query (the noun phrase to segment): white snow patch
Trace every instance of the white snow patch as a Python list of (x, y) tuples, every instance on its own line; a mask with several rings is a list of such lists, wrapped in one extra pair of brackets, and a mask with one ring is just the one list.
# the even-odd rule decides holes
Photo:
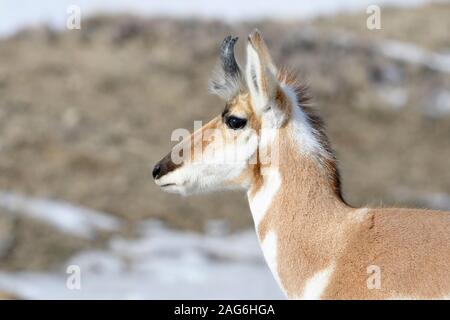
[(450, 115), (450, 90), (442, 89), (436, 89), (433, 93), (433, 95), (430, 100), (432, 101), (427, 105), (425, 110), (425, 114), (433, 118), (438, 118), (448, 116)]
[[(68, 260), (62, 269), (56, 272), (40, 273), (23, 272), (11, 273), (0, 273), (0, 289), (28, 299), (284, 299), (282, 294), (265, 263), (254, 230), (241, 233), (215, 236), (170, 230), (153, 221), (141, 223), (138, 238), (132, 240), (119, 237), (113, 237), (106, 249), (81, 252)], [(67, 275), (64, 268), (69, 265), (78, 265), (81, 269), (81, 290), (69, 290), (66, 286)]]
[(377, 48), (378, 51), (387, 57), (398, 61), (420, 65), (427, 67), (432, 70), (450, 74), (450, 54), (442, 54), (434, 52), (431, 52), (412, 44), (399, 41), (389, 40), (379, 41)]
[(61, 231), (80, 237), (91, 239), (95, 237), (98, 231), (115, 231), (119, 229), (120, 225), (120, 221), (115, 217), (89, 209), (72, 205), (66, 202), (47, 199), (29, 198), (18, 194), (7, 192), (0, 192), (0, 208), (8, 209), (12, 213), (21, 214), (39, 220), (43, 221), (55, 227)]
[(383, 86), (377, 90), (379, 96), (394, 110), (399, 110), (405, 106), (408, 101), (408, 95), (407, 91), (403, 88), (399, 88)]

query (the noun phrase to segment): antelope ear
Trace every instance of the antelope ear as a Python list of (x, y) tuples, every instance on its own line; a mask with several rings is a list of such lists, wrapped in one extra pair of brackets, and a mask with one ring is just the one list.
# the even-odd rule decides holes
[(279, 89), (278, 81), (276, 77), (277, 71), (275, 66), (272, 61), (266, 45), (259, 31), (255, 29), (248, 37), (247, 52), (246, 79), (247, 84), (255, 111), (259, 113), (262, 113), (271, 109), (271, 103), (275, 98)]

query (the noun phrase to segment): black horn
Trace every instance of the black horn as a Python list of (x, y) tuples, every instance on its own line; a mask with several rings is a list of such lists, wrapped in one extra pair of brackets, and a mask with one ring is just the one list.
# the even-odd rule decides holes
[(240, 92), (243, 86), (242, 75), (234, 54), (234, 46), (238, 39), (237, 37), (228, 36), (223, 41), (220, 47), (220, 64), (216, 67), (210, 80), (210, 91), (215, 94), (226, 100), (230, 100)]
[(220, 58), (222, 62), (222, 66), (225, 73), (231, 76), (236, 76), (240, 74), (240, 70), (234, 55), (234, 46), (238, 39), (238, 37), (229, 36), (224, 39), (220, 48)]

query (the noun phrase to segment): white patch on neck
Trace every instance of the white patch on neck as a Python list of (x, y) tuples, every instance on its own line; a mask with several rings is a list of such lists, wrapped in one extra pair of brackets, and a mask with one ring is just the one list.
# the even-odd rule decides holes
[[(257, 228), (268, 210), (281, 185), (281, 176), (278, 169), (278, 155), (279, 149), (274, 149), (277, 151), (272, 151), (271, 156), (269, 159), (268, 167), (263, 167), (261, 172), (263, 183), (260, 189), (254, 196), (251, 196), (251, 189), (249, 190), (248, 195), (249, 203), (251, 211), (256, 228)], [(259, 153), (262, 149), (264, 153), (269, 148), (273, 148), (277, 138), (277, 129), (263, 129), (261, 133), (259, 145), (260, 148)]]
[(271, 204), (281, 185), (281, 177), (277, 168), (267, 168), (262, 172), (263, 176), (264, 182), (259, 191), (252, 197), (248, 194), (250, 208), (256, 228), (257, 228), (267, 212)]
[(318, 272), (308, 279), (303, 290), (303, 294), (296, 299), (309, 300), (316, 300), (320, 299), (323, 293), (327, 287), (330, 279), (335, 267), (333, 263), (332, 265)]
[(292, 118), (290, 122), (290, 126), (292, 129), (292, 134), (299, 147), (299, 151), (303, 153), (323, 154), (324, 151), (321, 144), (318, 141), (314, 133), (314, 129), (309, 122), (306, 115), (298, 104), (296, 95), (290, 87), (286, 85), (283, 85), (283, 89), (288, 98), (290, 99), (292, 108)]
[(270, 230), (266, 235), (264, 239), (261, 243), (262, 252), (269, 267), (276, 281), (281, 288), (283, 288), (278, 272), (277, 253), (277, 245), (278, 245), (276, 232)]
[(353, 219), (358, 222), (363, 222), (366, 218), (370, 210), (371, 209), (367, 208), (363, 207), (365, 208), (360, 208), (356, 210), (351, 212), (352, 216)]

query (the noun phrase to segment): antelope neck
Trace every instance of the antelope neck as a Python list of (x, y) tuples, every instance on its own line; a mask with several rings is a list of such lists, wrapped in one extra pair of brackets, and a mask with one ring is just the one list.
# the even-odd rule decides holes
[[(271, 228), (271, 224), (278, 224), (287, 219), (295, 226), (293, 231), (298, 232), (320, 222), (321, 225), (336, 224), (344, 221), (347, 213), (351, 208), (346, 205), (336, 193), (325, 170), (313, 154), (301, 151), (301, 146), (292, 134), (292, 130), (288, 127), (279, 130), (278, 136), (279, 150), (279, 156), (278, 163), (261, 169), (260, 172), (259, 185), (252, 185), (248, 194), (250, 206), (259, 237), (263, 240), (267, 229)], [(272, 216), (275, 221), (269, 221)]]
[(346, 229), (345, 220), (351, 210), (339, 197), (330, 182), (327, 172), (313, 155), (307, 152), (302, 152), (297, 140), (291, 134), (289, 127), (278, 131), (279, 155), (278, 164), (261, 170), (262, 182), (257, 191), (253, 185), (248, 197), (257, 232), (265, 258), (275, 278), (288, 297), (302, 297), (310, 299), (319, 298), (332, 272), (337, 255), (345, 242), (341, 241)]

